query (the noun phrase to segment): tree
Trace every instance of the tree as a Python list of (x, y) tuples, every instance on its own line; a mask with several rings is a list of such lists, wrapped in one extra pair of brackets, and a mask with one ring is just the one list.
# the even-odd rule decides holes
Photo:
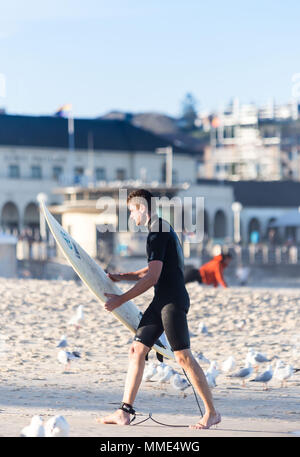
[(195, 97), (191, 93), (187, 93), (184, 98), (182, 104), (182, 109), (181, 124), (183, 129), (189, 131), (190, 131), (194, 130), (195, 126), (195, 122), (197, 118), (197, 110), (196, 108), (198, 103)]

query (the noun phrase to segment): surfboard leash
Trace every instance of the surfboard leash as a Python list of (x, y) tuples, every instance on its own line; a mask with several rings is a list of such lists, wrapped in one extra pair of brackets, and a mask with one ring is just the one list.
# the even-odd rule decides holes
[(200, 412), (201, 413), (201, 417), (203, 418), (203, 414), (201, 408), (198, 398), (192, 383), (190, 381), (184, 369), (182, 368), (184, 374), (187, 380), (191, 386), (192, 387), (195, 398)]
[[(183, 427), (185, 428), (190, 426), (186, 425), (179, 425), (167, 424), (160, 422), (156, 420), (152, 417), (152, 413), (150, 412), (148, 417), (145, 419), (134, 424), (131, 423), (135, 420), (136, 416), (131, 420), (130, 425), (131, 425), (135, 426), (143, 423), (149, 420), (149, 419), (156, 423), (160, 425), (171, 427), (181, 428)], [(187, 380), (191, 386), (193, 390), (194, 395), (202, 418), (203, 418), (203, 414), (201, 408), (197, 395), (194, 388), (187, 375), (184, 369), (182, 369), (185, 376)]]

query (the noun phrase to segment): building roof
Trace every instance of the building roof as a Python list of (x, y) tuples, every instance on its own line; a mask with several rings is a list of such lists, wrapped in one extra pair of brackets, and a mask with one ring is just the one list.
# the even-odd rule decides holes
[[(74, 119), (75, 143), (75, 149), (86, 150), (88, 146), (90, 132), (92, 133), (93, 147), (96, 150), (123, 151), (153, 151), (157, 148), (170, 146), (170, 141), (141, 128), (134, 126), (125, 120), (95, 119)], [(0, 117), (0, 146), (13, 146), (54, 148), (63, 149), (69, 147), (68, 130), (68, 119), (55, 116), (34, 116), (12, 115), (2, 114)], [(179, 147), (173, 144), (173, 152), (178, 153), (193, 154), (193, 151), (186, 148)]]
[(233, 188), (235, 200), (241, 203), (245, 207), (300, 207), (300, 182), (292, 181), (230, 181), (208, 180), (203, 179), (198, 180), (198, 184), (231, 185)]

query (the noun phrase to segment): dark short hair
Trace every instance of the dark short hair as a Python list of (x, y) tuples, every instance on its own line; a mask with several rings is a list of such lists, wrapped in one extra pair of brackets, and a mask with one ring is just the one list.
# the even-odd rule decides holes
[(147, 204), (148, 213), (152, 214), (156, 211), (155, 198), (151, 192), (145, 189), (138, 189), (133, 191), (128, 195), (127, 202), (128, 205), (134, 198), (136, 204)]
[(222, 255), (222, 259), (224, 260), (228, 259), (232, 259), (232, 257), (233, 257), (231, 253), (225, 253), (223, 254)]

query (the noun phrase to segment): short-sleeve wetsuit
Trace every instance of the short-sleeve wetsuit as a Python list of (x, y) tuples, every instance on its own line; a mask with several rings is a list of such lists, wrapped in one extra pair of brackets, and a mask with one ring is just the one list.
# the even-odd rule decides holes
[(190, 305), (189, 296), (184, 283), (184, 261), (182, 249), (180, 242), (174, 230), (167, 222), (160, 218), (156, 217), (148, 223), (149, 233), (147, 239), (147, 247), (148, 263), (155, 260), (163, 261), (162, 270), (158, 281), (154, 288), (154, 298), (145, 312), (141, 320), (134, 339), (151, 348), (164, 330), (168, 340), (173, 351), (187, 349), (190, 347), (190, 342), (189, 333), (186, 316)]

